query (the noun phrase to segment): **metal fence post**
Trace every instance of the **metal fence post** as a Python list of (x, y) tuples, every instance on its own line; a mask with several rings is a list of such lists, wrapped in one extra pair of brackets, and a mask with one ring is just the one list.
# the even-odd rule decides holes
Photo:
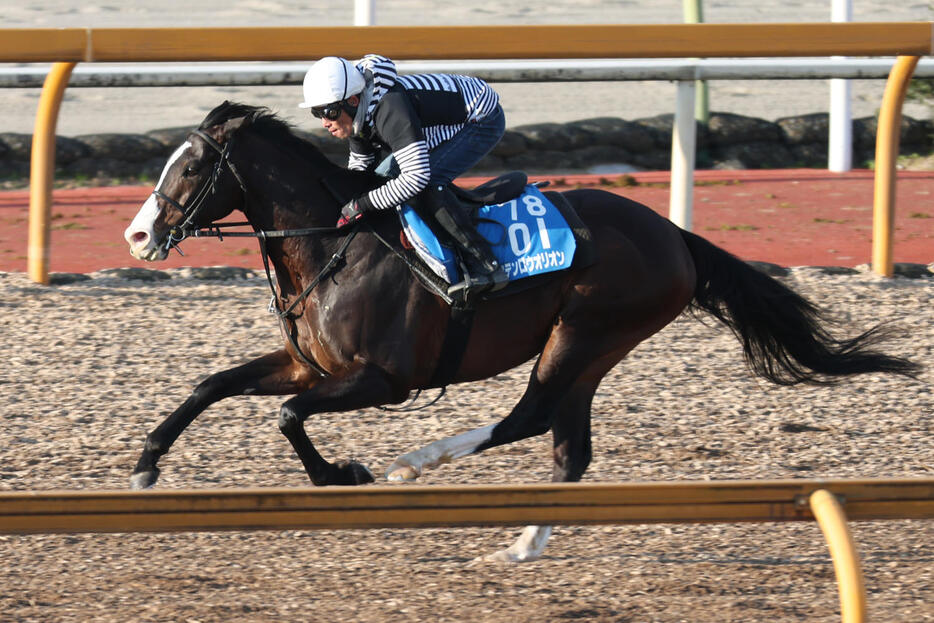
[(910, 79), (919, 60), (918, 56), (898, 56), (887, 81), (877, 123), (873, 216), (872, 271), (887, 278), (894, 275), (893, 251), (895, 202), (896, 162), (899, 150), (902, 114), (902, 107)]
[(60, 106), (70, 75), (76, 63), (54, 63), (44, 83), (39, 102), (31, 150), (29, 230), (27, 254), (27, 264), (28, 276), (35, 282), (46, 285), (49, 283), (49, 266), (50, 218), (55, 165), (55, 141), (57, 120)]

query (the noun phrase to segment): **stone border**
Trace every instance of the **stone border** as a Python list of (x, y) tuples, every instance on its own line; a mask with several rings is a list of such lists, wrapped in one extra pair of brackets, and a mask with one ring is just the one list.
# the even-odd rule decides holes
[[(585, 172), (600, 165), (628, 166), (634, 169), (669, 170), (673, 115), (666, 114), (630, 121), (613, 117), (600, 117), (562, 124), (546, 123), (519, 126), (509, 129), (495, 149), (470, 174), (486, 174), (507, 170), (522, 170), (532, 174)], [(782, 118), (773, 122), (735, 114), (714, 112), (706, 124), (697, 123), (696, 167), (704, 169), (775, 169), (809, 167), (826, 168), (829, 114), (819, 113)], [(144, 134), (97, 134), (56, 138), (56, 177), (61, 180), (118, 179), (151, 182), (157, 179), (169, 155), (184, 141), (191, 127), (154, 130)], [(0, 133), (0, 181), (21, 181), (28, 178), (31, 153), (32, 134)], [(934, 153), (934, 120), (918, 120), (902, 117), (901, 153), (927, 155)], [(854, 163), (861, 165), (874, 158), (877, 118), (867, 117), (853, 120)], [(347, 145), (320, 128), (310, 132), (295, 131), (317, 145), (324, 154), (339, 164), (346, 164)]]

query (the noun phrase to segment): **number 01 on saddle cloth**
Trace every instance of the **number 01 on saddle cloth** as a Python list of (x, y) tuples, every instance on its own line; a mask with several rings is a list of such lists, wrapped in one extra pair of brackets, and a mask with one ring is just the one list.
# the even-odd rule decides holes
[[(573, 232), (559, 210), (533, 185), (527, 185), (521, 195), (504, 203), (483, 206), (477, 212), (477, 231), (490, 242), (492, 250), (508, 274), (510, 281), (570, 268), (577, 245)], [(440, 277), (449, 283), (456, 283), (462, 279), (454, 253), (449, 247), (442, 245), (434, 234), (410, 206), (406, 205), (397, 208), (406, 235), (420, 258)]]

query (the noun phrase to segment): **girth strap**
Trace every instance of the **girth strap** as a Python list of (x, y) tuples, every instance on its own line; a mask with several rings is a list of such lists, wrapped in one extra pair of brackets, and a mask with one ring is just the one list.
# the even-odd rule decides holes
[(462, 362), (466, 351), (474, 319), (475, 311), (473, 307), (467, 308), (450, 306), (451, 313), (446, 332), (435, 370), (428, 384), (429, 387), (444, 387), (452, 381)]
[[(463, 360), (473, 323), (475, 311), (475, 306), (465, 307), (457, 304), (449, 297), (445, 291), (436, 287), (431, 279), (423, 276), (422, 283), (430, 287), (430, 291), (443, 299), (449, 306), (451, 313), (446, 333), (435, 369), (426, 387), (438, 387), (443, 388), (452, 381)], [(392, 253), (402, 261), (415, 273), (421, 274), (422, 270), (418, 265), (412, 262), (401, 253), (372, 227), (370, 232)]]

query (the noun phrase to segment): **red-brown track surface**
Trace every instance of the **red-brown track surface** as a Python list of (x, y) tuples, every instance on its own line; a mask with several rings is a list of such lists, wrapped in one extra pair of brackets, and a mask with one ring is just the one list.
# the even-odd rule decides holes
[[(873, 185), (873, 173), (865, 169), (837, 175), (820, 169), (752, 171), (699, 171), (695, 174), (693, 231), (744, 259), (770, 262), (784, 266), (854, 266), (871, 261)], [(53, 196), (50, 272), (91, 272), (105, 268), (132, 267), (167, 268), (189, 266), (235, 266), (262, 269), (256, 240), (246, 238), (188, 240), (184, 244), (185, 257), (173, 253), (167, 261), (150, 264), (131, 258), (122, 233), (150, 192), (151, 187), (121, 186), (54, 191)], [(906, 171), (898, 173), (894, 249), (895, 262), (934, 263), (934, 171)], [(533, 180), (551, 179), (551, 189), (562, 190), (582, 186), (600, 187), (644, 203), (663, 215), (668, 215), (668, 172), (643, 172), (630, 175), (570, 175), (532, 176)], [(0, 272), (27, 272), (28, 191), (0, 191)], [(459, 183), (468, 187), (483, 180), (465, 177)]]

